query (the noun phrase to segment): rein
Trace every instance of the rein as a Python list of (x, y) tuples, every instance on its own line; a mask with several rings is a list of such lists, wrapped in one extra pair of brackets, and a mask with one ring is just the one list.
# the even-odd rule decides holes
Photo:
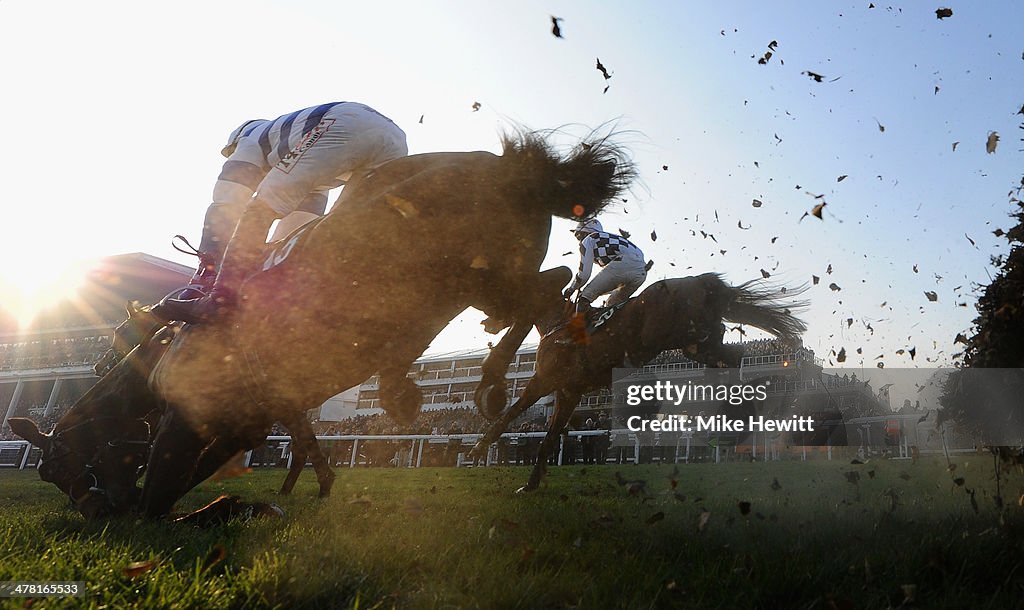
[[(59, 457), (64, 457), (69, 454), (83, 455), (81, 452), (68, 448), (68, 444), (61, 440), (62, 436), (75, 430), (80, 427), (92, 424), (98, 420), (111, 420), (124, 421), (123, 417), (112, 415), (97, 415), (59, 432), (54, 432), (50, 439), (52, 443), (66, 449), (64, 452), (46, 461), (52, 461)], [(139, 444), (148, 444), (148, 441), (125, 441), (120, 438), (116, 438), (107, 442), (107, 446), (111, 448), (119, 448), (126, 445)], [(149, 423), (145, 419), (140, 418), (129, 421), (137, 421), (146, 424), (147, 435), (151, 434)]]

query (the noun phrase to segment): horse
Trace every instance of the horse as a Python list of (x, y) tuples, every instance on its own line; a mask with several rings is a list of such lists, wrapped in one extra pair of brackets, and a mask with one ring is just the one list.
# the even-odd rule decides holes
[[(791, 311), (804, 307), (807, 303), (793, 300), (803, 289), (787, 290), (766, 286), (761, 279), (731, 287), (719, 274), (706, 273), (698, 276), (666, 279), (652, 284), (608, 317), (595, 332), (589, 333), (574, 323), (552, 324), (550, 320), (562, 320), (561, 310), (551, 310), (538, 348), (535, 372), (517, 402), (497, 416), (470, 453), (474, 458), (485, 455), (488, 447), (506, 430), (511, 422), (544, 396), (555, 393), (555, 410), (528, 482), (519, 492), (536, 490), (545, 473), (545, 465), (570, 417), (585, 393), (612, 386), (613, 368), (643, 366), (665, 350), (684, 349), (688, 358), (715, 368), (738, 368), (742, 358), (742, 346), (724, 345), (725, 321), (750, 325), (784, 339), (796, 339), (807, 327)], [(609, 310), (596, 312), (598, 318), (608, 316)]]
[[(636, 171), (625, 150), (607, 136), (588, 136), (565, 154), (557, 153), (545, 133), (520, 131), (502, 137), (502, 155), (485, 152), (428, 153), (395, 159), (348, 184), (330, 213), (270, 248), (262, 268), (243, 282), (232, 315), (211, 324), (184, 324), (148, 377), (150, 386), (166, 405), (154, 435), (138, 510), (144, 517), (162, 518), (176, 501), (235, 454), (262, 444), (274, 421), (287, 419), (378, 373), (380, 398), (387, 412), (401, 424), (418, 414), (423, 397), (406, 371), (441, 330), (462, 311), (473, 306), (494, 319), (509, 320), (509, 328), (485, 364), (484, 377), (491, 385), (502, 381), (511, 357), (549, 301), (561, 301), (561, 291), (572, 275), (564, 268), (541, 272), (554, 216), (577, 220), (599, 214), (631, 181)], [(101, 477), (96, 488), (115, 486)]]
[[(281, 422), (289, 432), (292, 438), (292, 458), (289, 471), (281, 486), (279, 494), (286, 495), (290, 494), (301, 473), (307, 460), (311, 462), (318, 480), (320, 498), (329, 497), (336, 475), (330, 467), (328, 458), (318, 443), (313, 430), (305, 415), (288, 413), (285, 420)], [(153, 306), (139, 306), (135, 303), (129, 303), (126, 307), (127, 319), (114, 329), (111, 347), (95, 365), (95, 371), (100, 378), (132, 350), (166, 326), (166, 322), (153, 312)]]

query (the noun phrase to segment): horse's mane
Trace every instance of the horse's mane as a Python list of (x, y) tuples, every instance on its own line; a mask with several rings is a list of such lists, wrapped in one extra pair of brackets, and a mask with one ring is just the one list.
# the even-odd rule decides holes
[(559, 154), (549, 140), (556, 131), (534, 131), (518, 128), (502, 135), (503, 154), (502, 159), (513, 165), (514, 185), (525, 192), (527, 202), (554, 216), (579, 220), (594, 217), (606, 208), (614, 198), (626, 190), (638, 174), (626, 148), (614, 141), (615, 132), (603, 134), (593, 131), (564, 155)]

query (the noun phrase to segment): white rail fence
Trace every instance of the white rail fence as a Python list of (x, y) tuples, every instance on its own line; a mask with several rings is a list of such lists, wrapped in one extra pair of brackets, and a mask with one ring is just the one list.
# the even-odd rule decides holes
[[(436, 457), (440, 454), (448, 458), (444, 466), (492, 465), (508, 461), (510, 455), (517, 457), (522, 461), (523, 453), (538, 446), (546, 432), (524, 433), (504, 433), (499, 444), (492, 444), (485, 459), (475, 461), (467, 458), (469, 451), (483, 434), (425, 435), (344, 435), (316, 436), (323, 450), (329, 454), (333, 465), (353, 467), (375, 465), (387, 465), (403, 467), (421, 467), (425, 465), (425, 454)], [(557, 464), (564, 464), (568, 446), (566, 438), (581, 441), (587, 437), (608, 437), (603, 440), (605, 451), (631, 449), (625, 461), (637, 463), (643, 446), (639, 436), (625, 429), (607, 431), (601, 430), (571, 431), (561, 436), (557, 454)], [(268, 436), (263, 447), (247, 452), (245, 458), (245, 466), (291, 466), (292, 448), (291, 436)], [(22, 469), (39, 467), (41, 451), (23, 440), (0, 441), (0, 469)], [(692, 434), (673, 434), (673, 444), (661, 444), (663, 455), (667, 448), (670, 452), (672, 461), (689, 462)], [(365, 451), (374, 442), (380, 456), (381, 441), (386, 442), (386, 463), (374, 462), (374, 455)]]
[[(499, 464), (529, 463), (546, 432), (504, 433), (499, 443), (491, 445), (485, 459), (471, 460), (467, 454), (483, 434), (423, 435), (317, 435), (321, 447), (329, 456), (332, 466), (387, 466), (416, 468), (426, 466), (489, 466)], [(571, 431), (560, 436), (555, 464), (575, 463), (588, 452), (593, 459), (619, 463), (635, 463), (655, 461), (662, 463), (688, 463), (694, 461), (720, 462), (737, 449), (729, 437), (686, 432), (651, 434), (638, 434), (626, 429)], [(816, 450), (824, 459), (833, 460), (833, 447), (783, 447), (781, 437), (758, 433), (745, 447), (743, 457), (759, 461), (779, 460), (787, 453), (790, 459), (808, 460), (809, 452)], [(291, 436), (267, 436), (265, 445), (245, 454), (245, 466), (290, 467), (293, 459)], [(0, 470), (35, 468), (40, 464), (41, 451), (23, 440), (0, 441)], [(910, 449), (901, 441), (893, 457), (909, 459)], [(976, 448), (948, 448), (947, 453), (973, 453)], [(846, 450), (863, 452), (867, 447), (853, 445)], [(587, 436), (593, 439), (589, 449), (583, 445)], [(922, 454), (943, 452), (939, 450), (921, 450)]]

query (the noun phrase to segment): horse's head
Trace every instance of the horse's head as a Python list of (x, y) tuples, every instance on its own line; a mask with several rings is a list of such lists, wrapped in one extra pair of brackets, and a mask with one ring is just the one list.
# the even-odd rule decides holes
[(570, 298), (564, 297), (558, 306), (553, 305), (536, 321), (536, 327), (539, 334), (543, 337), (549, 333), (558, 329), (565, 327), (572, 322), (575, 312), (575, 304)]
[(25, 418), (13, 418), (8, 421), (13, 431), (42, 450), (42, 457), (38, 471), (43, 480), (52, 483), (70, 498), (73, 505), (88, 520), (126, 511), (136, 504), (139, 493), (135, 484), (145, 463), (149, 445), (149, 424), (143, 419), (128, 420), (115, 416), (96, 415), (78, 423), (64, 425), (60, 421), (51, 433), (43, 434), (32, 420)]
[[(12, 417), (10, 424), (13, 431), (42, 450), (42, 459), (39, 468), (40, 477), (56, 486), (70, 498), (75, 507), (88, 519), (123, 512), (130, 509), (137, 503), (139, 494), (136, 483), (147, 460), (151, 439), (150, 420), (159, 414), (161, 403), (148, 386), (149, 372), (166, 349), (174, 329), (168, 329), (155, 337), (168, 336), (156, 341), (146, 341), (115, 361), (103, 377), (80, 398), (48, 434), (41, 432), (32, 420)], [(127, 333), (122, 334), (122, 341), (131, 341), (129, 334), (142, 327), (127, 328)]]
[(95, 373), (101, 377), (105, 375), (133, 349), (155, 333), (159, 328), (165, 325), (164, 321), (153, 313), (150, 307), (140, 307), (133, 302), (126, 305), (127, 319), (115, 328), (111, 347), (94, 366)]

